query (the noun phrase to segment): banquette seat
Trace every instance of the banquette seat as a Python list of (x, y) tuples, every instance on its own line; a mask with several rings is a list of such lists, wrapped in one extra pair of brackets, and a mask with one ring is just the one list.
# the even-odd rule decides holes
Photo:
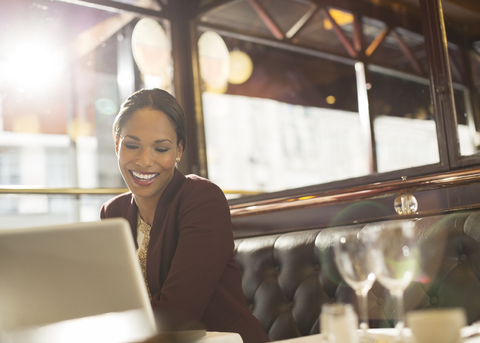
[[(243, 274), (242, 278), (244, 293), (251, 310), (260, 321), (272, 341), (319, 333), (319, 317), (322, 305), (331, 302), (353, 303), (357, 307), (355, 293), (342, 279), (334, 263), (332, 234), (337, 231), (350, 229), (354, 227), (366, 227), (372, 224), (360, 224), (353, 226), (344, 226), (235, 239), (235, 254)], [(430, 308), (463, 307), (466, 311), (469, 324), (480, 319), (480, 211), (464, 211), (414, 219), (416, 236), (421, 252), (421, 271), (414, 282), (408, 288), (405, 295), (405, 311)], [(370, 327), (392, 327), (395, 316), (395, 301), (377, 281), (368, 295)]]

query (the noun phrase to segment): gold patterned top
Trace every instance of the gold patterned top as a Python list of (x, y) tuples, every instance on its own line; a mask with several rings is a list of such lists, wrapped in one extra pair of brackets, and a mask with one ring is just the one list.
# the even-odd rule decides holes
[(137, 221), (137, 240), (139, 240), (140, 233), (143, 234), (143, 240), (139, 243), (138, 256), (143, 276), (147, 289), (150, 300), (152, 297), (148, 285), (146, 274), (147, 251), (149, 242), (151, 226), (142, 219), (138, 212)]

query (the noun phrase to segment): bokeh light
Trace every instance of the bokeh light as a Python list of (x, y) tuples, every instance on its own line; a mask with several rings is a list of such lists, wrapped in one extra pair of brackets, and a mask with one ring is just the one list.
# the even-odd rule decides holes
[(200, 71), (202, 79), (211, 89), (220, 90), (224, 88), (227, 84), (230, 71), (230, 54), (222, 37), (218, 33), (211, 31), (206, 31), (200, 36), (198, 44)]
[(160, 24), (156, 20), (149, 18), (142, 18), (136, 25), (132, 34), (132, 52), (135, 60), (141, 72), (152, 76), (161, 77), (164, 73), (170, 61), (171, 52), (170, 51), (170, 43), (166, 33)]
[(336, 102), (336, 98), (333, 96), (327, 96), (326, 98), (326, 102), (329, 104), (334, 104)]
[(238, 50), (234, 50), (229, 53), (230, 57), (230, 72), (229, 77), (227, 81), (233, 84), (241, 84), (247, 81), (250, 77), (252, 73), (253, 69), (253, 64), (248, 54), (242, 51)]
[(95, 107), (99, 113), (106, 115), (111, 115), (116, 114), (118, 110), (118, 106), (117, 105), (113, 100), (106, 98), (100, 98), (95, 101)]

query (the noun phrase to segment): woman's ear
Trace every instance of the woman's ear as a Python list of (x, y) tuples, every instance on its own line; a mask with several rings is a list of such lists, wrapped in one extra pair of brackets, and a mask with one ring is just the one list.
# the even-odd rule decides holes
[(183, 141), (180, 141), (178, 145), (177, 144), (176, 158), (177, 158), (181, 159), (183, 151)]

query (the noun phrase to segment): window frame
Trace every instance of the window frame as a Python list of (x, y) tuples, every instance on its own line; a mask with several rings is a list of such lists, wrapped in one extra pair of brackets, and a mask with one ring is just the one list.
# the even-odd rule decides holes
[[(252, 36), (246, 33), (229, 31), (227, 28), (213, 27), (200, 22), (200, 17), (209, 11), (225, 4), (230, 1), (213, 1), (201, 7), (196, 8), (184, 0), (173, 1), (168, 5), (162, 1), (158, 1), (163, 5), (160, 11), (152, 10), (110, 0), (82, 0), (75, 3), (111, 11), (126, 11), (160, 20), (169, 20), (171, 25), (172, 53), (174, 69), (174, 87), (176, 96), (187, 113), (189, 144), (186, 154), (179, 167), (182, 172), (199, 174), (208, 178), (201, 97), (197, 45), (197, 29), (213, 29), (221, 34), (226, 34), (296, 52), (332, 59), (353, 65), (356, 60), (349, 57), (336, 55), (293, 44), (292, 42)], [(285, 195), (300, 194), (347, 187), (351, 186), (398, 179), (404, 176), (418, 176), (473, 166), (480, 164), (480, 154), (467, 156), (462, 156), (460, 152), (453, 96), (453, 86), (449, 64), (445, 33), (445, 26), (441, 10), (441, 1), (433, 0), (419, 0), (421, 11), (421, 18), (430, 18), (420, 23), (412, 18), (408, 18), (408, 26), (419, 28), (423, 25), (423, 34), (425, 38), (429, 65), (429, 76), (431, 96), (435, 111), (440, 159), (439, 163), (430, 165), (376, 174), (374, 166), (371, 174), (367, 176), (259, 195), (249, 196), (249, 199), (271, 198)], [(349, 1), (326, 0), (324, 4), (353, 11), (356, 19), (361, 21), (362, 16), (370, 16), (374, 13), (389, 25), (395, 25), (395, 15), (384, 8), (376, 8), (373, 4), (369, 4), (357, 12), (348, 7)], [(480, 117), (478, 106), (473, 106), (474, 118)], [(452, 37), (458, 42), (462, 38), (448, 32), (447, 37)], [(232, 203), (246, 201), (244, 199), (232, 200)], [(471, 79), (466, 86), (471, 90), (472, 84)], [(365, 61), (365, 56), (360, 53), (360, 60)], [(182, 8), (188, 5), (187, 12)], [(370, 64), (365, 64), (367, 71)], [(375, 145), (372, 140), (373, 152)], [(72, 2), (67, 0), (57, 1)], [(200, 2), (194, 3), (199, 6)]]

